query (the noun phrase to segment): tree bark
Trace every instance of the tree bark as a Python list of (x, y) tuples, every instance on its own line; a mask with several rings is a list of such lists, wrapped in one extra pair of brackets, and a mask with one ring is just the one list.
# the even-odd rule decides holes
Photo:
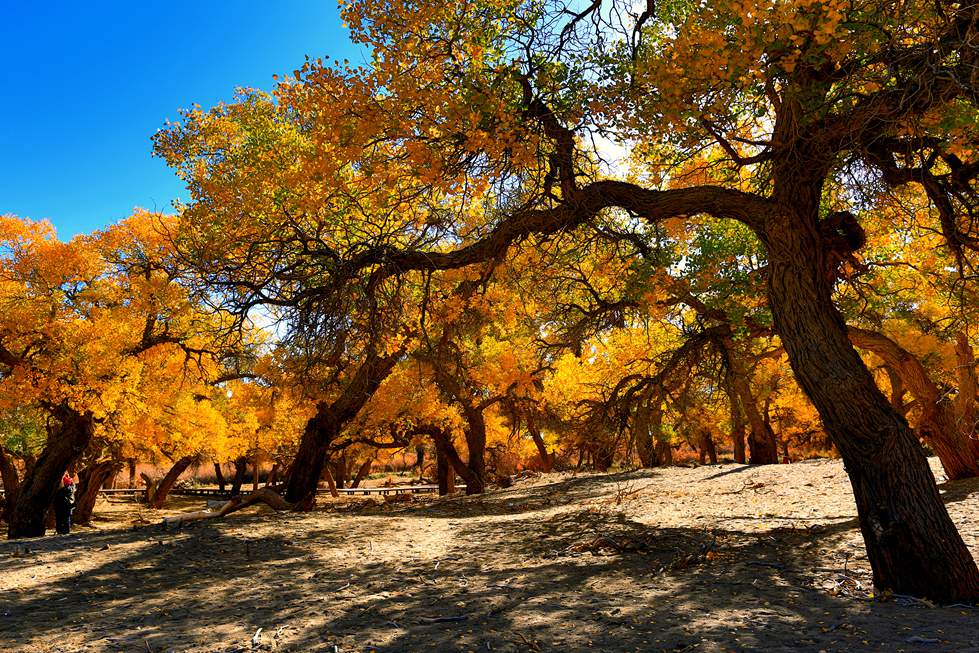
[(861, 527), (877, 589), (951, 602), (979, 598), (979, 571), (943, 504), (926, 459), (912, 430), (885, 398), (848, 339), (844, 322), (832, 301), (828, 260), (817, 224), (821, 189), (815, 184), (801, 188), (780, 183), (775, 185), (779, 207), (768, 216), (763, 236), (769, 255), (769, 301), (775, 324), (799, 384), (815, 405), (826, 429), (841, 454), (853, 488)]
[(19, 487), (19, 476), (11, 455), (2, 447), (0, 447), (0, 480), (2, 480), (4, 495), (3, 511), (2, 516), (3, 520), (9, 523), (14, 506), (17, 500)]
[(196, 459), (191, 456), (186, 456), (177, 460), (157, 485), (151, 497), (148, 498), (148, 507), (158, 509), (163, 507), (170, 491), (179, 478)]
[(72, 522), (80, 524), (86, 524), (90, 522), (99, 492), (112, 477), (120, 471), (122, 464), (112, 460), (98, 462), (83, 469), (79, 473), (79, 481), (76, 493), (76, 502), (74, 511), (72, 515)]
[(47, 442), (35, 465), (25, 474), (8, 525), (8, 538), (39, 537), (45, 534), (45, 516), (66, 470), (85, 450), (92, 438), (94, 430), (94, 419), (91, 412), (81, 413), (63, 404), (52, 411), (52, 416), (56, 421), (56, 425), (49, 433)]
[(128, 489), (136, 489), (136, 462), (135, 458), (130, 458), (127, 460), (128, 474)]
[(340, 396), (332, 403), (318, 402), (316, 413), (307, 423), (297, 452), (290, 469), (285, 498), (290, 503), (307, 507), (312, 506), (329, 445), (339, 434), (342, 428), (357, 415), (404, 354), (402, 349), (387, 356), (381, 356), (370, 350), (350, 381), (344, 388)]
[(750, 388), (750, 373), (744, 361), (735, 349), (732, 337), (723, 337), (724, 352), (733, 388), (737, 394), (750, 428), (748, 438), (749, 464), (776, 464), (778, 460), (777, 442), (773, 431), (765, 421), (758, 408), (755, 397)]
[(554, 453), (548, 453), (542, 434), (533, 417), (528, 417), (527, 422), (528, 430), (538, 452), (540, 458), (541, 472), (546, 473), (552, 471), (554, 464)]
[(452, 441), (449, 431), (445, 429), (438, 429), (433, 432), (433, 439), (435, 439), (437, 449), (442, 451), (444, 456), (454, 473), (459, 475), (467, 484), (467, 495), (469, 483), (478, 484), (478, 482), (469, 466), (462, 460)]
[(887, 366), (895, 372), (920, 405), (920, 415), (917, 422), (917, 430), (939, 457), (948, 478), (954, 480), (979, 476), (979, 462), (973, 452), (971, 440), (956, 415), (953, 402), (949, 400), (934, 382), (918, 359), (884, 334), (851, 326), (846, 329), (850, 342), (860, 348), (873, 352), (883, 360)]
[(730, 371), (725, 374), (725, 380), (724, 387), (729, 399), (729, 409), (731, 417), (731, 437), (733, 449), (733, 457), (735, 462), (741, 464), (746, 464), (747, 460), (745, 439), (746, 427), (744, 414), (737, 391), (734, 386)]
[(368, 457), (359, 468), (355, 477), (352, 483), (352, 488), (358, 488), (363, 480), (367, 478), (370, 473), (373, 461), (374, 458)]
[(258, 455), (259, 454), (255, 453), (252, 458), (252, 476), (253, 474), (252, 483), (252, 492), (256, 492), (259, 488), (259, 462)]
[(974, 352), (965, 333), (960, 331), (956, 333), (956, 351), (958, 390), (954, 402), (955, 411), (959, 429), (968, 439), (973, 457), (979, 459), (979, 440), (976, 436), (977, 416), (976, 395), (979, 390), (979, 380), (976, 373)]
[(464, 408), (464, 413), (467, 423), (467, 428), (465, 432), (465, 437), (467, 445), (467, 466), (471, 473), (467, 480), (466, 494), (471, 495), (484, 493), (487, 479), (486, 466), (486, 432), (485, 419), (482, 410), (477, 408)]
[(266, 478), (265, 487), (274, 486), (277, 480), (280, 466), (278, 462), (274, 462)]
[(235, 475), (232, 482), (231, 492), (231, 496), (238, 496), (241, 492), (241, 488), (244, 481), (244, 476), (247, 469), (247, 460), (243, 457), (239, 457), (234, 460), (233, 465), (235, 469)]
[(455, 491), (455, 478), (456, 472), (444, 448), (444, 444), (437, 438), (435, 438), (436, 460), (436, 475), (439, 495), (442, 496), (449, 494)]
[(219, 490), (222, 494), (225, 490), (226, 486), (226, 480), (224, 476), (221, 463), (215, 462), (214, 461), (213, 465), (216, 481), (219, 487)]
[(702, 429), (700, 434), (699, 447), (698, 446), (700, 462), (703, 464), (709, 459), (711, 464), (717, 464), (717, 452), (710, 431), (706, 429)]

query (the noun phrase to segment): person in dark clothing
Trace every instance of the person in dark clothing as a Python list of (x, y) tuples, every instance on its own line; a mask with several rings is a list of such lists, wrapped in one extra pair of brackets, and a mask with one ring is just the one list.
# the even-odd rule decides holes
[(55, 496), (54, 504), (56, 527), (56, 532), (61, 535), (67, 535), (70, 531), (72, 513), (75, 503), (75, 485), (70, 475), (66, 472), (63, 477), (61, 485)]

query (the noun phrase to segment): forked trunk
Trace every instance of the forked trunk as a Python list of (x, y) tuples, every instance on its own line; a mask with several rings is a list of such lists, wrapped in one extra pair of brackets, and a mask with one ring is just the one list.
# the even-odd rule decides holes
[(179, 478), (190, 466), (196, 458), (189, 456), (178, 459), (156, 486), (151, 496), (148, 500), (149, 507), (158, 509), (164, 506), (169, 493)]
[[(819, 412), (826, 430), (841, 454), (854, 491), (859, 520), (877, 588), (947, 602), (979, 599), (979, 572), (942, 501), (926, 459), (914, 433), (879, 390), (873, 378), (848, 340), (844, 321), (832, 302), (827, 260), (816, 223), (819, 188), (798, 190), (786, 188), (780, 214), (771, 215), (764, 233), (769, 256), (769, 301), (776, 326), (798, 381)], [(806, 214), (798, 207), (808, 207)]]
[(96, 463), (85, 468), (79, 472), (79, 481), (76, 493), (76, 502), (74, 512), (72, 516), (72, 522), (80, 524), (86, 524), (90, 522), (99, 492), (114, 476), (121, 469), (121, 463), (109, 460)]
[(710, 431), (706, 429), (702, 429), (700, 435), (699, 448), (699, 458), (702, 465), (709, 459), (710, 464), (717, 464), (717, 452)]
[(435, 441), (436, 455), (436, 475), (439, 495), (442, 496), (452, 493), (455, 489), (455, 470), (452, 465), (442, 443), (436, 437)]
[(774, 464), (778, 462), (777, 442), (774, 433), (759, 411), (756, 400), (750, 386), (750, 372), (747, 365), (735, 347), (733, 338), (729, 336), (723, 339), (724, 351), (732, 386), (737, 395), (750, 427), (748, 438), (749, 464)]
[(746, 425), (744, 415), (737, 392), (734, 387), (730, 372), (725, 375), (725, 391), (728, 395), (730, 416), (731, 420), (731, 436), (733, 451), (733, 458), (736, 463), (743, 464), (747, 462), (745, 437), (746, 431)]
[(66, 470), (85, 450), (91, 440), (94, 430), (94, 418), (90, 412), (80, 413), (66, 406), (58, 406), (51, 415), (57, 422), (49, 433), (48, 440), (37, 462), (30, 468), (21, 484), (16, 502), (8, 524), (8, 538), (39, 537), (45, 534), (45, 517)]
[(231, 492), (231, 496), (238, 496), (241, 492), (241, 488), (243, 483), (247, 465), (247, 460), (243, 457), (238, 457), (233, 463), (235, 471), (235, 475), (232, 482)]
[(325, 460), (331, 442), (339, 435), (342, 428), (357, 415), (404, 354), (403, 348), (383, 357), (373, 350), (369, 350), (365, 358), (339, 397), (332, 403), (321, 402), (317, 404), (317, 413), (307, 422), (299, 447), (291, 465), (286, 486), (286, 501), (304, 509), (312, 507)]

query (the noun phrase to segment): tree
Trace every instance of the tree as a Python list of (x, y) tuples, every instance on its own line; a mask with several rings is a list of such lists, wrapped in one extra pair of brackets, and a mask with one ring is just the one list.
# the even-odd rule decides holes
[[(866, 184), (919, 185), (929, 196), (945, 238), (964, 265), (976, 243), (969, 221), (979, 167), (968, 163), (976, 98), (976, 6), (925, 2), (860, 5), (838, 2), (744, 0), (651, 4), (641, 13), (609, 11), (596, 2), (577, 12), (559, 3), (417, 3), (411, 7), (367, 0), (343, 8), (355, 39), (373, 53), (371, 68), (334, 67), (310, 61), (277, 90), (278, 104), (263, 103), (264, 131), (221, 130), (224, 117), (248, 109), (251, 99), (191, 119), (157, 138), (162, 151), (191, 181), (197, 207), (241, 203), (235, 216), (293, 215), (298, 223), (321, 211), (323, 195), (345, 202), (361, 197), (365, 226), (394, 215), (404, 227), (350, 250), (310, 243), (309, 267), (274, 269), (279, 278), (330, 278), (304, 287), (321, 302), (334, 301), (339, 286), (354, 288), (363, 280), (349, 271), (364, 269), (375, 283), (415, 271), (445, 270), (497, 257), (512, 243), (535, 234), (544, 237), (617, 217), (652, 224), (701, 216), (745, 224), (765, 247), (768, 306), (796, 378), (817, 409), (849, 472), (876, 586), (945, 601), (979, 596), (979, 572), (944, 508), (921, 448), (906, 420), (890, 405), (852, 345), (832, 297), (837, 266), (865, 243), (862, 230), (847, 201)], [(248, 194), (270, 170), (300, 197), (295, 207), (273, 202), (282, 196)], [(709, 149), (711, 162), (682, 186), (662, 184), (677, 164)], [(626, 175), (603, 162), (602, 140), (629, 149), (636, 167)], [(213, 184), (233, 172), (241, 182), (232, 198), (221, 197)], [(204, 134), (232, 143), (221, 157), (196, 139)], [(279, 149), (274, 133), (289, 133), (288, 147)], [(260, 155), (242, 158), (241, 142)]]

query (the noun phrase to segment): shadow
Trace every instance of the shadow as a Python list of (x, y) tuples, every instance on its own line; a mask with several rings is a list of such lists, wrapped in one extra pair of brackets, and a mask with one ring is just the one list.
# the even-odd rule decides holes
[[(526, 486), (468, 499), (453, 498), (422, 505), (373, 507), (354, 512), (274, 513), (263, 509), (167, 531), (157, 526), (0, 544), (0, 649), (13, 652), (52, 650), (245, 652), (250, 651), (609, 651), (979, 651), (979, 634), (973, 629), (975, 610), (869, 601), (869, 569), (848, 546), (858, 535), (854, 518), (818, 517), (818, 528), (741, 529), (738, 516), (703, 527), (657, 527), (654, 515), (621, 509), (615, 494), (634, 490), (659, 470), (603, 476), (588, 476)], [(827, 588), (842, 578), (848, 594), (833, 596)]]

